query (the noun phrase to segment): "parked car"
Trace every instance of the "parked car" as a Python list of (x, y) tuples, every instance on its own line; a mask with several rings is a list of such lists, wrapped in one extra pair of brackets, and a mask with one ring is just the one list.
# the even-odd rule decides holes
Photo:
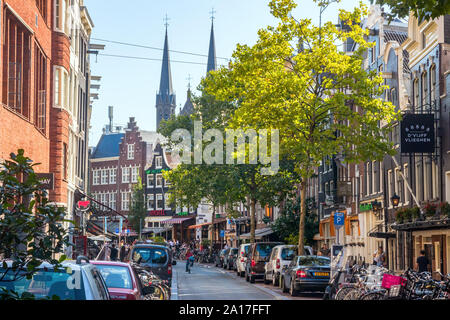
[(294, 297), (299, 291), (324, 291), (327, 286), (330, 279), (330, 258), (321, 256), (296, 256), (286, 268), (282, 271), (280, 281), (280, 286), (283, 292), (289, 292)]
[[(106, 284), (100, 272), (86, 257), (81, 256), (75, 261), (66, 261), (61, 264), (62, 268), (55, 270), (54, 266), (48, 263), (42, 263), (30, 279), (26, 278), (27, 269), (15, 270), (0, 268), (1, 281), (0, 282), (0, 288), (4, 288), (11, 291), (15, 291), (20, 295), (26, 292), (33, 294), (36, 299), (50, 299), (54, 298), (62, 300), (110, 300), (110, 295)], [(6, 262), (8, 268), (12, 268), (12, 261)]]
[(167, 280), (170, 287), (171, 284), (172, 276), (172, 266), (176, 265), (176, 261), (172, 257), (172, 253), (170, 249), (166, 246), (157, 245), (153, 244), (147, 244), (141, 243), (133, 246), (130, 251), (128, 257), (128, 261), (138, 264), (148, 270), (152, 272), (158, 276), (163, 280)]
[[(275, 286), (279, 286), (279, 279), (281, 271), (284, 267), (290, 264), (292, 260), (297, 254), (297, 245), (280, 245), (273, 248), (268, 262), (265, 265), (265, 271), (264, 282), (267, 284), (271, 282)], [(313, 255), (313, 250), (309, 245), (304, 247), (306, 255)]]
[(272, 250), (275, 246), (283, 244), (279, 242), (260, 242), (258, 243), (253, 243), (249, 249), (246, 264), (245, 275), (246, 281), (254, 283), (256, 279), (263, 279), (265, 272), (265, 263), (268, 262)]
[(241, 244), (238, 251), (239, 252), (236, 261), (236, 271), (238, 276), (243, 277), (244, 277), (245, 273), (246, 264), (247, 256), (251, 244)]
[(142, 284), (136, 271), (130, 264), (121, 262), (103, 261), (92, 261), (91, 263), (95, 265), (102, 275), (108, 288), (112, 300), (142, 300), (145, 295), (151, 294), (149, 287), (144, 287)]
[(238, 248), (230, 248), (227, 255), (224, 258), (224, 268), (228, 269), (229, 270), (234, 270), (235, 266), (235, 262), (238, 252)]
[(216, 259), (216, 262), (215, 266), (218, 267), (223, 267), (224, 265), (224, 261), (225, 257), (228, 253), (230, 249), (231, 248), (226, 248), (228, 249), (222, 249)]

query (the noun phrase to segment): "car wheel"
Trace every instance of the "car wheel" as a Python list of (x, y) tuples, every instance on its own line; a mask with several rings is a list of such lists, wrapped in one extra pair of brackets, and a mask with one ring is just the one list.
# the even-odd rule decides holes
[(290, 291), (290, 295), (292, 296), (296, 296), (297, 294), (297, 290), (295, 290), (294, 283), (295, 282), (291, 280)]
[(288, 290), (285, 285), (285, 281), (284, 276), (282, 279), (280, 276), (280, 286), (283, 293), (287, 293), (288, 291)]
[(278, 286), (278, 282), (276, 274), (273, 274), (272, 277), (272, 282), (273, 286)]

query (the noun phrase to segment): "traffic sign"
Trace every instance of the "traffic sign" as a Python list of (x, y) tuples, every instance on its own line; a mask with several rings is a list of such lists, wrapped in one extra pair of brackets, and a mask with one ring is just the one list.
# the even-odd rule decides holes
[(340, 228), (344, 225), (345, 221), (345, 212), (336, 212), (334, 216), (334, 222), (335, 228), (339, 229)]
[(116, 234), (120, 233), (119, 232), (119, 228), (116, 228), (115, 231)]
[(225, 237), (225, 230), (220, 230), (220, 237), (223, 238)]

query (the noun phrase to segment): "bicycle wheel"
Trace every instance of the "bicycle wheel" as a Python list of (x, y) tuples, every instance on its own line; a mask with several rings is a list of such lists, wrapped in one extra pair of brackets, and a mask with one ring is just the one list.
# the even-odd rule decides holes
[(383, 293), (377, 292), (370, 292), (365, 294), (358, 300), (385, 300), (385, 295)]
[(343, 287), (339, 289), (335, 295), (334, 300), (343, 300), (346, 295), (353, 289), (355, 288), (350, 286), (348, 287)]
[(360, 298), (364, 293), (364, 291), (360, 288), (354, 288), (350, 290), (349, 290), (342, 300), (359, 300)]

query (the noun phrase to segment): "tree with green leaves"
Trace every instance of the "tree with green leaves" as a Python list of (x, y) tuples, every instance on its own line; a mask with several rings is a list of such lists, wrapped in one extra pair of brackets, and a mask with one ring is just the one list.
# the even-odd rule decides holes
[[(387, 138), (388, 133), (400, 116), (392, 104), (379, 98), (387, 87), (382, 85), (383, 79), (373, 71), (367, 71), (362, 68), (364, 52), (373, 45), (365, 40), (369, 31), (360, 28), (361, 19), (367, 14), (367, 8), (362, 5), (351, 12), (340, 10), (339, 17), (350, 27), (343, 30), (331, 22), (316, 27), (309, 18), (298, 20), (291, 14), (296, 5), (293, 0), (271, 0), (269, 6), (274, 17), (280, 21), (278, 25), (259, 30), (257, 43), (252, 46), (239, 44), (233, 54), (233, 60), (228, 67), (210, 73), (210, 77), (203, 80), (206, 93), (213, 95), (219, 100), (238, 105), (230, 122), (231, 127), (245, 129), (280, 129), (280, 155), (295, 162), (295, 171), (301, 177), (300, 185), (301, 212), (299, 224), (299, 254), (303, 254), (305, 227), (307, 181), (315, 174), (314, 169), (320, 165), (326, 155), (340, 154), (347, 163), (355, 163), (369, 159), (380, 160), (387, 154), (396, 153)], [(340, 44), (344, 43), (349, 37), (355, 41), (358, 49), (351, 55), (342, 52)], [(320, 1), (319, 6), (327, 5), (327, 1)]]
[(412, 10), (414, 15), (419, 21), (426, 20), (434, 19), (447, 14), (450, 14), (450, 1), (446, 0), (371, 0), (371, 3), (375, 3), (381, 5), (388, 5), (391, 11), (390, 13), (386, 13), (390, 20), (396, 17), (403, 18), (407, 18)]
[(134, 230), (138, 230), (139, 236), (140, 241), (142, 237), (141, 235), (143, 226), (144, 226), (147, 215), (145, 199), (145, 191), (143, 187), (141, 177), (138, 177), (138, 181), (133, 187), (131, 198), (131, 205), (128, 218), (130, 224)]
[[(66, 231), (63, 226), (64, 222), (74, 223), (65, 219), (66, 209), (50, 203), (47, 193), (34, 170), (38, 163), (34, 163), (31, 159), (25, 156), (24, 150), (20, 149), (17, 154), (11, 153), (10, 158), (0, 165), (0, 258), (12, 261), (10, 266), (3, 260), (0, 273), (0, 281), (16, 281), (20, 277), (26, 277), (30, 279), (42, 263), (47, 262), (53, 265), (56, 270), (67, 257), (63, 254), (64, 247), (70, 245)], [(33, 295), (28, 293), (21, 294), (1, 288), (0, 293), (0, 299), (33, 299)], [(16, 276), (11, 277), (11, 273)], [(4, 277), (8, 276), (8, 280)]]

